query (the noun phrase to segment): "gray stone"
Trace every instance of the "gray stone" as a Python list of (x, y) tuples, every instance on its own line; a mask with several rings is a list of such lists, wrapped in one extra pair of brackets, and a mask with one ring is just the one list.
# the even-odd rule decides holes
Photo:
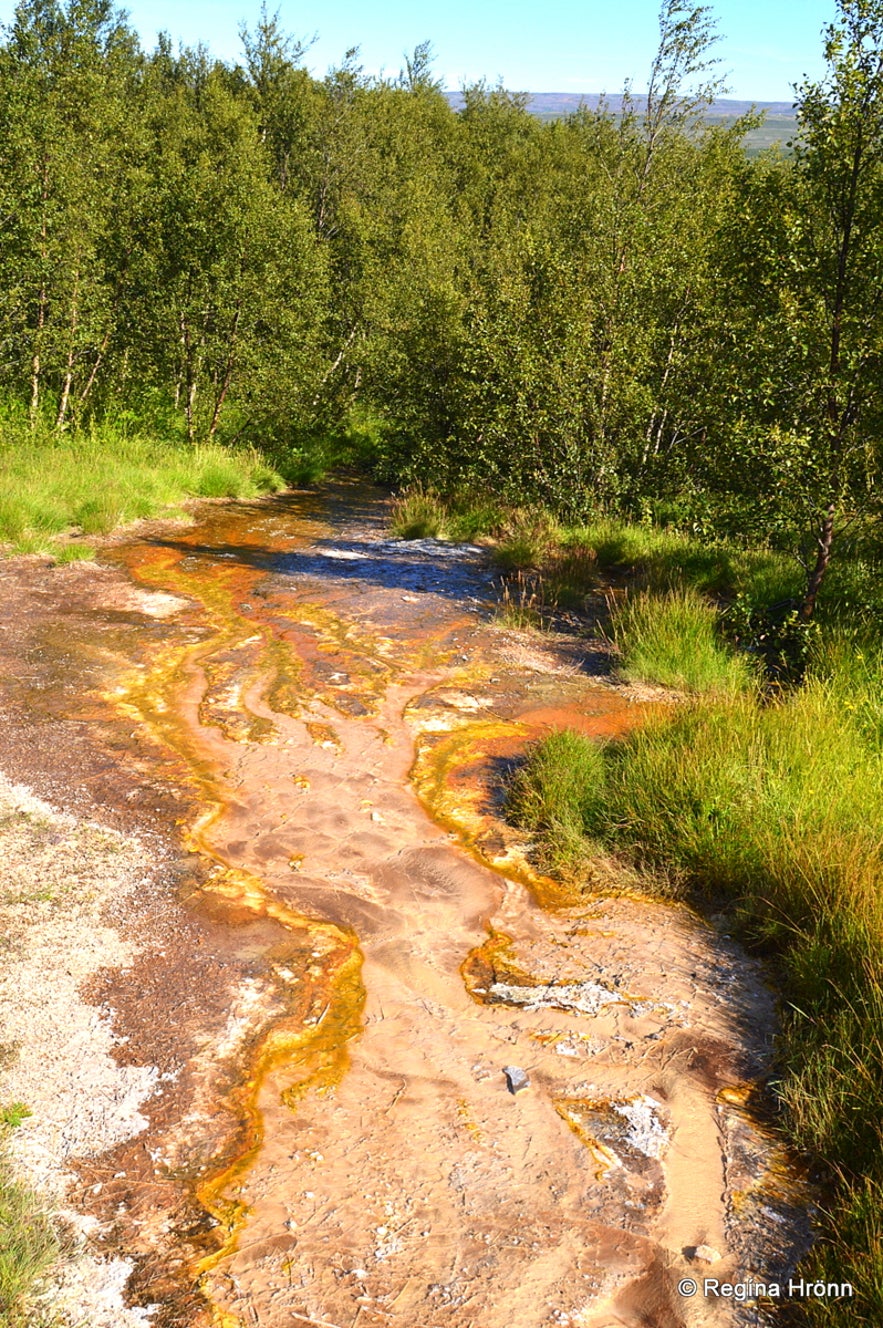
[(514, 1095), (530, 1086), (530, 1081), (527, 1075), (523, 1070), (516, 1066), (507, 1066), (503, 1068), (503, 1074), (505, 1075), (509, 1092)]

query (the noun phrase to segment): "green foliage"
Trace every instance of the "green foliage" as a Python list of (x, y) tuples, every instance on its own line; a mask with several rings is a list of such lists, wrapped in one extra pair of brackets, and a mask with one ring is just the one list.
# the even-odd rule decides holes
[(32, 1111), (26, 1104), (19, 1102), (14, 1102), (0, 1107), (0, 1131), (4, 1128), (13, 1129), (18, 1128), (24, 1120), (32, 1116)]
[(51, 1225), (33, 1194), (23, 1185), (5, 1175), (6, 1163), (0, 1161), (0, 1315), (9, 1328), (23, 1328), (33, 1321), (28, 1309), (28, 1299), (39, 1280), (53, 1264), (59, 1252), (59, 1244)]
[(849, 1282), (857, 1289), (857, 1300), (850, 1301), (848, 1313), (840, 1306), (819, 1301), (805, 1305), (806, 1322), (814, 1328), (835, 1328), (839, 1323), (845, 1328), (860, 1325), (864, 1328), (874, 1328), (883, 1314), (883, 1252), (880, 1241), (880, 1214), (883, 1209), (883, 1185), (878, 1177), (868, 1177), (843, 1186), (837, 1197), (820, 1217), (829, 1239), (817, 1242), (799, 1270), (809, 1281)]
[[(137, 433), (260, 445), (286, 479), (309, 482), (340, 461), (368, 466), (381, 478), (447, 493), (494, 494), (493, 506), (515, 511), (539, 503), (559, 519), (663, 516), (697, 537), (690, 554), (701, 588), (728, 595), (739, 577), (721, 540), (770, 541), (794, 554), (802, 537), (822, 534), (819, 512), (869, 510), (879, 461), (878, 314), (868, 300), (879, 284), (879, 85), (871, 58), (879, 0), (844, 0), (828, 40), (829, 78), (801, 90), (802, 136), (793, 156), (747, 159), (741, 143), (754, 121), (709, 127), (702, 114), (716, 90), (711, 11), (666, 0), (646, 102), (626, 98), (619, 116), (603, 107), (545, 125), (527, 112), (524, 97), (481, 83), (466, 89), (462, 112), (453, 112), (432, 76), (430, 47), (420, 46), (397, 79), (366, 78), (353, 53), (321, 80), (304, 69), (305, 49), (266, 12), (245, 36), (242, 65), (215, 62), (203, 48), (175, 54), (165, 39), (148, 55), (112, 6), (23, 2), (0, 51), (0, 339), (0, 385), (35, 430), (71, 432), (127, 417)], [(509, 531), (501, 555), (514, 569), (541, 557), (532, 533)], [(855, 198), (848, 193), (850, 144), (861, 146)], [(223, 468), (204, 478), (205, 492), (227, 492)], [(112, 513), (101, 503), (80, 524), (103, 526)], [(836, 358), (831, 360), (834, 307), (841, 309)]]
[(746, 594), (739, 594), (728, 607), (725, 622), (725, 631), (738, 647), (763, 661), (766, 676), (773, 681), (787, 684), (799, 681), (803, 677), (819, 638), (819, 624), (814, 620), (801, 617), (796, 599), (787, 599), (771, 605), (765, 602), (760, 604)]
[(738, 203), (722, 233), (721, 263), (731, 290), (731, 351), (722, 354), (717, 374), (731, 442), (698, 462), (713, 484), (741, 493), (747, 507), (769, 509), (768, 529), (803, 530), (806, 577), (800, 603), (801, 617), (811, 618), (843, 523), (878, 509), (875, 485), (879, 469), (880, 403), (878, 389), (883, 341), (883, 315), (876, 294), (883, 276), (883, 76), (879, 54), (883, 40), (883, 4), (878, 0), (837, 0), (838, 20), (826, 30), (827, 71), (819, 82), (805, 81), (797, 90), (798, 127), (793, 160), (772, 161), (744, 175)]

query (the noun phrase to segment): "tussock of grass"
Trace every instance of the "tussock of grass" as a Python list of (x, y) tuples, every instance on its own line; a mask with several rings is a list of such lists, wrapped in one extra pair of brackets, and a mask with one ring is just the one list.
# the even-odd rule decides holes
[(23, 434), (7, 425), (0, 433), (0, 540), (16, 552), (46, 551), (65, 561), (88, 555), (88, 545), (56, 543), (56, 537), (72, 530), (88, 538), (130, 521), (168, 512), (189, 497), (249, 497), (284, 487), (284, 482), (255, 450), (231, 451), (213, 443), (195, 447), (122, 432), (107, 424), (80, 435)]
[(391, 529), (394, 536), (401, 539), (410, 540), (433, 538), (444, 539), (448, 537), (450, 522), (450, 513), (444, 502), (434, 490), (414, 485), (395, 498), (392, 506)]
[(503, 571), (539, 569), (546, 563), (556, 550), (558, 541), (558, 532), (553, 522), (542, 512), (516, 510), (507, 517), (501, 532), (500, 540), (494, 552), (494, 560)]
[(628, 598), (613, 618), (613, 636), (622, 658), (622, 673), (627, 680), (655, 683), (693, 693), (733, 694), (750, 689), (757, 676), (747, 657), (737, 655), (720, 637), (717, 630), (718, 614), (714, 607), (692, 590), (669, 590), (661, 595), (644, 593)]
[(520, 570), (502, 582), (498, 603), (495, 610), (494, 620), (499, 626), (517, 630), (541, 630), (549, 616), (551, 607), (544, 598), (542, 580)]
[(454, 500), (445, 499), (433, 489), (414, 483), (393, 499), (391, 523), (391, 531), (397, 538), (408, 539), (433, 538), (465, 542), (484, 536), (499, 528), (505, 518), (500, 508), (485, 498), (473, 498), (466, 494)]
[(598, 573), (596, 553), (592, 547), (580, 541), (572, 541), (562, 546), (550, 556), (543, 568), (543, 577), (549, 597), (562, 609), (581, 609), (585, 607), (587, 598), (598, 587)]
[(539, 865), (544, 869), (571, 875), (577, 873), (592, 855), (594, 846), (588, 839), (599, 819), (599, 801), (603, 798), (605, 778), (604, 757), (600, 747), (578, 733), (566, 730), (554, 733), (533, 748), (526, 764), (513, 775), (507, 794), (507, 811), (514, 822), (537, 838)]

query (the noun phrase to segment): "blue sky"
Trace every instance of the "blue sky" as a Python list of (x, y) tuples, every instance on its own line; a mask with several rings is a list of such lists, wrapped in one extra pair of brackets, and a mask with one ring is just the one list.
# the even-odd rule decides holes
[[(410, 0), (322, 0), (321, 4), (297, 0), (277, 0), (284, 28), (301, 37), (319, 33), (306, 64), (320, 75), (340, 60), (348, 46), (359, 45), (365, 71), (397, 73), (404, 52), (428, 37), (436, 52), (436, 72), (449, 88), (484, 77), (515, 90), (571, 92), (620, 91), (626, 78), (640, 92), (656, 45), (658, 0), (483, 0), (427, 0), (419, 7)], [(835, 0), (720, 0), (711, 6), (719, 20), (721, 69), (735, 97), (763, 100), (790, 100), (791, 86), (805, 74), (816, 78), (823, 68), (820, 32), (834, 16)], [(131, 21), (149, 47), (161, 29), (189, 45), (204, 40), (213, 53), (227, 60), (239, 55), (238, 29), (242, 20), (253, 26), (260, 0), (133, 0), (127, 7)], [(8, 21), (14, 9), (14, 0), (0, 0), (0, 21)]]

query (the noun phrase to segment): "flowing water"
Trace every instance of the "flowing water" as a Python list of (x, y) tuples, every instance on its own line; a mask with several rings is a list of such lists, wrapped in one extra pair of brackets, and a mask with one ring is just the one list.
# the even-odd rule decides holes
[[(769, 1281), (783, 1275), (805, 1239), (802, 1192), (779, 1146), (745, 1106), (769, 1066), (776, 1011), (758, 965), (685, 907), (607, 892), (601, 863), (595, 892), (569, 890), (537, 875), (499, 808), (500, 780), (532, 736), (566, 724), (604, 740), (623, 733), (647, 712), (603, 677), (603, 656), (579, 637), (509, 632), (491, 622), (492, 575), (480, 549), (389, 540), (383, 496), (344, 482), (317, 493), (203, 507), (190, 528), (160, 527), (106, 547), (98, 568), (30, 574), (34, 601), (3, 641), (9, 760), (43, 789), (181, 837), (188, 856), (133, 921), (153, 942), (129, 970), (109, 972), (93, 996), (107, 1003), (131, 1061), (156, 1065), (162, 1087), (146, 1107), (150, 1128), (105, 1158), (81, 1161), (78, 1199), (105, 1222), (108, 1244), (136, 1258), (130, 1290), (161, 1325), (324, 1325), (333, 1328), (600, 1328), (767, 1322), (757, 1303), (678, 1295), (680, 1278)], [(28, 724), (28, 744), (15, 748), (16, 723)]]

